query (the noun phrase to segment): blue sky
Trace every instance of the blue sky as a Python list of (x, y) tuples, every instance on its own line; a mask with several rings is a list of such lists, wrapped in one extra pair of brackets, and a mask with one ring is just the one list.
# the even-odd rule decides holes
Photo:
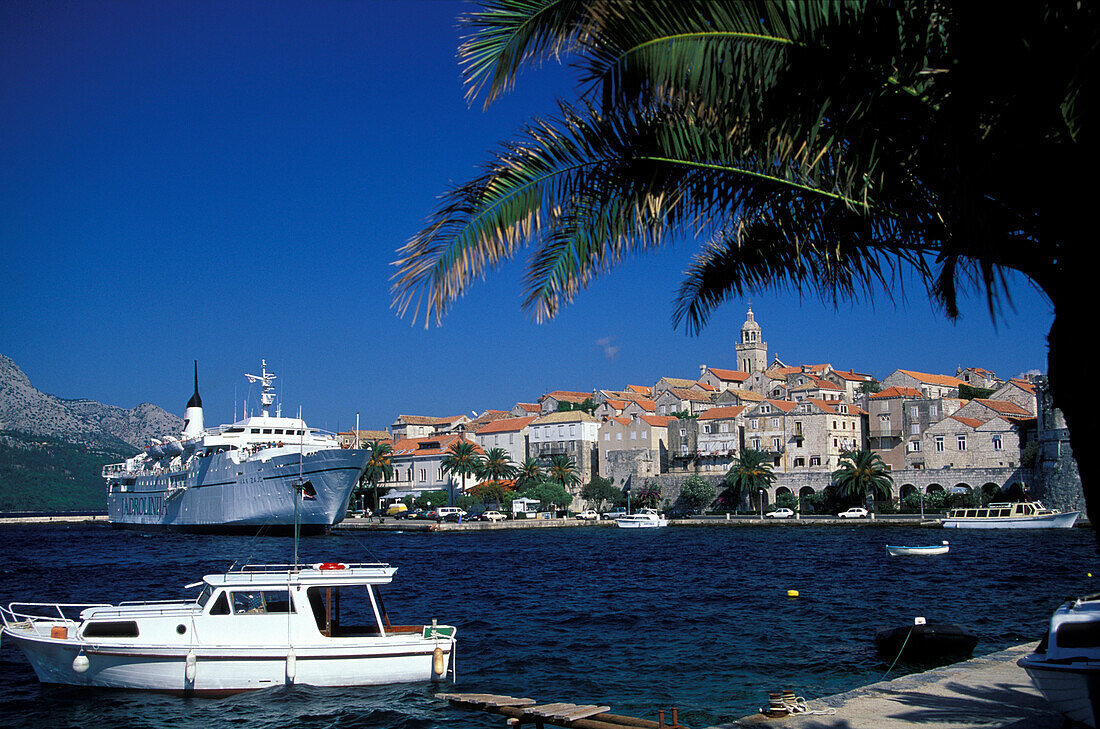
[[(521, 309), (521, 264), (508, 264), (462, 298), (438, 329), (398, 319), (390, 308), (389, 281), (396, 249), (415, 233), (445, 189), (470, 177), (500, 142), (513, 136), (528, 118), (552, 111), (554, 96), (573, 89), (567, 69), (543, 68), (521, 76), (517, 91), (487, 110), (466, 105), (455, 55), (461, 34), (455, 21), (467, 4), (438, 1), (359, 0), (352, 2), (66, 2), (7, 0), (0, 4), (0, 279), (0, 352), (14, 358), (40, 389), (64, 397), (87, 397), (128, 408), (148, 400), (180, 415), (190, 394), (192, 359), (198, 359), (208, 425), (229, 420), (250, 390), (242, 375), (267, 358), (288, 411), (301, 410), (312, 425), (334, 429), (386, 427), (399, 413), (445, 415), (510, 407), (553, 389), (586, 390), (652, 383), (661, 376), (696, 377), (700, 364), (732, 368), (734, 344), (748, 303), (734, 300), (716, 311), (703, 334), (691, 336), (671, 326), (672, 299), (696, 243), (688, 240), (652, 256), (630, 260), (585, 292), (553, 322), (536, 326)], [(961, 320), (947, 323), (917, 286), (895, 305), (887, 296), (837, 308), (787, 293), (762, 292), (751, 303), (770, 349), (790, 364), (829, 362), (882, 378), (897, 368), (953, 374), (957, 366), (983, 366), (1005, 377), (1046, 367), (1045, 337), (1051, 322), (1050, 304), (1024, 280), (1013, 282), (1014, 309), (993, 325), (980, 296), (964, 301)]]

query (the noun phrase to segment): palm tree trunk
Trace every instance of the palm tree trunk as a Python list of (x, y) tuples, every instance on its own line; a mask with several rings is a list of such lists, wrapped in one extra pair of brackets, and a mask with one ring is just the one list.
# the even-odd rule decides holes
[(1082, 294), (1096, 285), (1086, 280), (1094, 273), (1086, 265), (1075, 267), (1066, 266), (1066, 270), (1075, 270), (1074, 274), (1059, 282), (1063, 294), (1053, 297), (1055, 316), (1048, 339), (1048, 373), (1053, 405), (1062, 411), (1069, 433), (1071, 447), (1076, 459), (1087, 510), (1093, 528), (1100, 543), (1100, 468), (1096, 459), (1090, 457), (1091, 449), (1100, 437), (1100, 424), (1087, 396), (1080, 390), (1080, 379), (1075, 377), (1079, 368), (1087, 366), (1095, 352), (1093, 336), (1095, 325), (1090, 314), (1091, 308), (1082, 301)]

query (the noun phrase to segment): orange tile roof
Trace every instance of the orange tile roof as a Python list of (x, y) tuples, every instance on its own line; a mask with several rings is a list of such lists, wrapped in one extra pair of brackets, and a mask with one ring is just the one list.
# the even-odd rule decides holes
[(897, 370), (922, 382), (930, 384), (953, 387), (957, 386), (966, 383), (961, 380), (952, 376), (931, 374), (905, 370)]
[(716, 376), (719, 380), (728, 381), (743, 382), (749, 378), (751, 374), (737, 370), (722, 369), (709, 367), (706, 369)]
[(586, 399), (592, 398), (593, 394), (589, 392), (559, 391), (552, 391), (539, 398), (539, 402), (551, 397), (559, 401), (582, 402)]
[(893, 386), (876, 393), (870, 394), (870, 399), (903, 397), (912, 398), (923, 398), (923, 394), (918, 390), (914, 388)]
[(1032, 417), (1031, 413), (1015, 403), (1008, 401), (984, 399), (976, 399), (972, 402), (978, 402), (992, 409), (1000, 414), (1007, 415)]
[(478, 431), (479, 435), (498, 433), (518, 432), (537, 419), (538, 416), (529, 416), (527, 417), (511, 418), (499, 419), (492, 422), (488, 423)]
[(528, 412), (540, 412), (540, 406), (535, 403), (517, 403), (516, 405), (522, 409)]
[(956, 416), (950, 416), (951, 418), (972, 428), (977, 428), (984, 424), (981, 420), (972, 418)]
[(698, 420), (721, 419), (725, 419), (734, 418), (740, 415), (746, 410), (748, 406), (726, 406), (711, 408), (699, 415)]
[[(446, 452), (455, 441), (462, 440), (468, 442), (461, 434), (453, 434), (430, 437), (400, 439), (393, 443), (393, 456), (400, 456), (419, 455), (424, 456), (439, 455)], [(438, 444), (434, 447), (421, 448), (425, 444)], [(482, 452), (480, 447), (474, 444), (476, 452)]]

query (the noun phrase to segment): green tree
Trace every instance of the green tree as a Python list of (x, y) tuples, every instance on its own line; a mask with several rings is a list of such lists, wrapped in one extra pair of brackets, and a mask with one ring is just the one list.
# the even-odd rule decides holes
[(769, 455), (764, 451), (746, 448), (733, 461), (723, 481), (725, 488), (720, 497), (726, 509), (738, 509), (755, 493), (761, 489), (767, 489), (776, 481)]
[(619, 490), (615, 488), (611, 481), (606, 478), (599, 476), (593, 476), (589, 483), (585, 484), (582, 489), (580, 495), (588, 504), (597, 509), (602, 509), (606, 502), (613, 502), (622, 494)]
[(565, 454), (554, 454), (546, 471), (547, 478), (560, 485), (564, 490), (568, 491), (570, 486), (574, 486), (580, 483), (580, 477), (578, 473), (576, 463), (573, 458)]
[(477, 472), (478, 477), (486, 481), (501, 481), (515, 479), (517, 472), (517, 468), (506, 451), (501, 448), (491, 448), (481, 460)]
[(680, 498), (684, 501), (686, 506), (693, 511), (700, 511), (709, 506), (716, 499), (717, 491), (711, 482), (699, 476), (691, 476), (681, 485)]
[[(1090, 128), (1100, 4), (1038, 1), (997, 13), (980, 3), (904, 0), (895, 2), (655, 0), (642, 4), (629, 0), (494, 0), (462, 19), (470, 33), (459, 50), (469, 98), (490, 103), (512, 86), (523, 67), (564, 58), (578, 68), (583, 84), (576, 102), (562, 101), (556, 118), (533, 120), (527, 131), (498, 151), (479, 176), (448, 193), (426, 226), (398, 254), (393, 303), (399, 312), (438, 318), (480, 277), (532, 244), (524, 305), (538, 321), (553, 316), (595, 278), (627, 256), (695, 235), (705, 242), (685, 273), (673, 319), (696, 332), (725, 300), (770, 286), (818, 293), (827, 301), (858, 300), (916, 278), (951, 319), (958, 316), (958, 291), (983, 291), (992, 316), (999, 315), (1015, 273), (1029, 280), (1049, 297), (1055, 317), (1049, 335), (1049, 373), (1055, 405), (1063, 410), (1076, 452), (1086, 453), (1097, 429), (1085, 398), (1074, 397), (1075, 368), (1088, 357), (1091, 312), (1080, 300), (1091, 287), (1093, 248), (1086, 238), (1087, 192), (1068, 172), (1080, 161)], [(1078, 463), (1089, 507), (1100, 514), (1097, 463), (1085, 458)]]
[(656, 508), (660, 502), (661, 496), (661, 489), (659, 485), (650, 481), (646, 481), (634, 494), (634, 499), (635, 505), (639, 508), (647, 507), (650, 508)]
[(540, 483), (544, 480), (544, 473), (537, 459), (533, 457), (528, 457), (518, 468), (516, 477), (517, 483), (517, 490), (521, 492), (530, 486)]
[(560, 483), (545, 481), (529, 485), (523, 492), (524, 496), (539, 500), (545, 506), (560, 509), (568, 508), (572, 500), (572, 496)]
[[(360, 481), (360, 497), (364, 496), (363, 492), (369, 490), (371, 497), (371, 508), (377, 510), (379, 506), (379, 485), (393, 478), (394, 470), (391, 460), (393, 450), (391, 444), (375, 440), (366, 444), (366, 448), (372, 452)], [(367, 485), (367, 489), (363, 489), (363, 484)]]
[(864, 503), (868, 497), (878, 500), (891, 499), (893, 479), (881, 457), (872, 450), (865, 449), (858, 451), (849, 451), (842, 454), (838, 469), (832, 473), (832, 482), (837, 488), (840, 496), (851, 503), (860, 504)]
[(475, 475), (481, 466), (482, 459), (478, 452), (477, 446), (471, 442), (460, 439), (452, 443), (441, 462), (442, 471), (461, 478), (463, 493), (466, 489), (465, 485), (467, 477)]

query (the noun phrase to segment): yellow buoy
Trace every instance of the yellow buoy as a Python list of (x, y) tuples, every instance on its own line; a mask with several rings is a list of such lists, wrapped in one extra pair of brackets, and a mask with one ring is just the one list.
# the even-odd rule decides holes
[(793, 598), (799, 597), (799, 592), (796, 590), (791, 589), (787, 591), (787, 596)]
[(432, 666), (434, 674), (442, 676), (445, 671), (446, 667), (444, 660), (444, 654), (441, 648), (437, 646), (433, 652), (433, 662)]

